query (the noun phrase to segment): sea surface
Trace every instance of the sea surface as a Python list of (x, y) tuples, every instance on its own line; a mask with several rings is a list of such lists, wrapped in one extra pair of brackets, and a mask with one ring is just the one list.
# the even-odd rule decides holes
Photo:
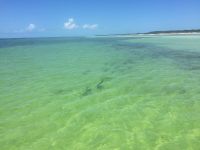
[(62, 38), (0, 39), (0, 150), (200, 150), (200, 36), (196, 35), (178, 36), (145, 36), (123, 37), (80, 37)]

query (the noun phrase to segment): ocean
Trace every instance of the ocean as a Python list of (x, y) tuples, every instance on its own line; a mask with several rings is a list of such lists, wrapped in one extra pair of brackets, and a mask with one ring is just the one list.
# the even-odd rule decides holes
[(152, 36), (114, 37), (76, 37), (42, 38), (0, 39), (0, 150), (7, 150), (92, 150), (173, 150), (198, 150), (200, 146), (200, 35), (179, 35), (163, 36)]

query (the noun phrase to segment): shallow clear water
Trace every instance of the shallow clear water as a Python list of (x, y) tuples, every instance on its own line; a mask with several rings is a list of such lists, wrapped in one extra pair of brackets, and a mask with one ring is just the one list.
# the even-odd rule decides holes
[(66, 149), (72, 150), (90, 149), (107, 150), (114, 149), (129, 150), (150, 149), (169, 150), (174, 149), (179, 150), (198, 150), (200, 145), (200, 36), (150, 36), (144, 37), (143, 36), (128, 38), (52, 38), (30, 39), (0, 39), (0, 150), (57, 150)]

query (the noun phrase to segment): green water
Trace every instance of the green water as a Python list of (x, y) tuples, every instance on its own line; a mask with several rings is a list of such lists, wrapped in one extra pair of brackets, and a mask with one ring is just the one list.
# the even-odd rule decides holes
[(0, 39), (0, 150), (6, 150), (106, 150), (199, 150), (200, 144), (200, 36), (153, 36), (145, 37), (140, 36), (129, 38), (58, 38), (24, 39)]

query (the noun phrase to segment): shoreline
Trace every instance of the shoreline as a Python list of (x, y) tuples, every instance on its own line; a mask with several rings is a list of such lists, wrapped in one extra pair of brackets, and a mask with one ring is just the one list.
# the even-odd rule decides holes
[(116, 35), (118, 34), (114, 35), (115, 34), (111, 35), (97, 35), (94, 37), (128, 37), (143, 36), (200, 36), (200, 32), (193, 32), (189, 33), (144, 33), (130, 34)]

